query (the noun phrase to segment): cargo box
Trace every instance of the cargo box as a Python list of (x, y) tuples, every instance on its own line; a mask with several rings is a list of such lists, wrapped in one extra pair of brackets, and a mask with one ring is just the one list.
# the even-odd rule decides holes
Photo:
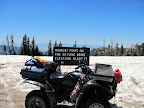
[(21, 70), (21, 74), (24, 79), (27, 79), (39, 81), (43, 81), (47, 80), (48, 76), (47, 71), (46, 73), (45, 69), (41, 68), (37, 68), (34, 66), (35, 67), (24, 66)]
[(27, 62), (26, 61), (25, 66), (34, 66), (34, 62)]
[(103, 81), (112, 82), (115, 76), (111, 65), (103, 64), (95, 64), (95, 68), (93, 72), (94, 77), (95, 75), (95, 80), (99, 80)]

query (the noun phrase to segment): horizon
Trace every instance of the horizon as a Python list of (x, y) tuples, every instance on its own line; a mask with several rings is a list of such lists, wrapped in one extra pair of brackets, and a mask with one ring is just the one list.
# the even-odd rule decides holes
[[(36, 43), (36, 44), (39, 48), (39, 50), (44, 52), (48, 50), (48, 43)], [(88, 49), (89, 47), (91, 51), (93, 48), (95, 48), (93, 49), (98, 48), (103, 46), (93, 45), (87, 45), (81, 44), (77, 44), (77, 47), (81, 47), (86, 46)], [(63, 44), (62, 42), (63, 47), (73, 47), (73, 44)], [(21, 46), (21, 44), (17, 43), (19, 44), (17, 44), (13, 45), (20, 48)], [(52, 49), (54, 47), (54, 43), (52, 43)], [(0, 45), (3, 46), (1, 43)], [(7, 44), (6, 45), (7, 47)]]
[(60, 41), (64, 44), (74, 44), (75, 40), (77, 40), (77, 44), (83, 44), (84, 46), (85, 40), (87, 45), (103, 46), (104, 39), (107, 47), (110, 42), (112, 38), (114, 46), (117, 43), (122, 44), (126, 47), (130, 47), (131, 45), (139, 42), (143, 42), (144, 38), (144, 15), (143, 13), (144, 9), (143, 4), (144, 6), (144, 1), (140, 0), (126, 0), (128, 1), (122, 0), (121, 1), (109, 0), (110, 1), (105, 0), (101, 1), (97, 0), (85, 1), (87, 0), (58, 0), (48, 1), (30, 0), (32, 1), (26, 0), (12, 0), (14, 1), (8, 0), (2, 0), (0, 3), (0, 11), (1, 15), (0, 20), (0, 44), (3, 44), (2, 39), (6, 44), (6, 36), (13, 34), (15, 44), (21, 44), (22, 38), (26, 33), (31, 41), (33, 36), (35, 37), (36, 43), (48, 43), (51, 39), (53, 43), (55, 40)]
[[(85, 47), (90, 48), (90, 50), (104, 47), (104, 46), (96, 45), (89, 45), (85, 44), (87, 45), (81, 44), (76, 44), (77, 48), (82, 48), (83, 46), (87, 46)], [(38, 46), (40, 51), (45, 52), (48, 50), (48, 43), (35, 43), (36, 46)], [(61, 47), (73, 47), (74, 44), (64, 44), (62, 43), (63, 46)], [(18, 43), (14, 44), (14, 47), (20, 48), (21, 47), (21, 43)], [(54, 43), (52, 43), (52, 49), (54, 47)], [(125, 48), (131, 48), (131, 46), (127, 47), (123, 46)], [(105, 48), (109, 47), (106, 45), (105, 45)], [(121, 48), (121, 45), (117, 46), (120, 48)], [(113, 44), (113, 49), (115, 47)], [(1, 43), (0, 46), (3, 46)], [(8, 45), (6, 44), (5, 44), (6, 46)], [(59, 44), (58, 42), (57, 45)]]

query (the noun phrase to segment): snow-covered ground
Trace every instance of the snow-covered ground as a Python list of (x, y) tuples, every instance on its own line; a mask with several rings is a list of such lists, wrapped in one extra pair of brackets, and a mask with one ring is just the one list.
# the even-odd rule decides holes
[[(144, 57), (97, 57), (91, 56), (90, 59), (90, 68), (94, 68), (95, 63), (100, 63), (111, 64), (113, 67), (113, 69), (119, 68), (123, 76), (123, 80), (118, 86), (118, 90), (115, 99), (110, 100), (111, 104), (115, 102), (118, 108), (143, 108), (144, 106)], [(22, 82), (24, 81), (20, 75), (20, 71), (24, 64), (26, 60), (32, 58), (29, 56), (15, 56), (7, 55), (9, 56), (1, 55), (0, 56), (0, 108), (24, 108), (24, 103), (26, 94), (30, 91), (34, 89), (38, 89), (38, 88), (29, 84), (23, 84)], [(61, 69), (63, 73), (73, 71), (76, 66), (62, 66)], [(52, 61), (53, 57), (40, 57), (48, 61)]]

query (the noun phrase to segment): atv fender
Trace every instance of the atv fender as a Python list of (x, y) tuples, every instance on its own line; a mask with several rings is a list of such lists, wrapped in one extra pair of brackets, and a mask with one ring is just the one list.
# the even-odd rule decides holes
[(81, 93), (84, 93), (88, 88), (94, 86), (92, 87), (101, 88), (106, 90), (111, 94), (113, 94), (112, 86), (108, 85), (104, 85), (98, 84), (95, 80), (91, 80), (87, 82), (86, 82), (83, 87)]
[(45, 87), (44, 84), (41, 83), (36, 81), (28, 80), (26, 80), (22, 83), (27, 83), (38, 86), (44, 88)]
[(51, 105), (51, 108), (55, 108), (57, 106), (57, 102), (54, 94), (54, 90), (51, 85), (47, 82), (45, 83), (47, 84), (43, 84), (39, 82), (30, 80), (26, 80), (22, 83), (27, 83), (38, 86), (44, 90), (48, 97)]
[(114, 94), (114, 93), (111, 86), (107, 85), (104, 86), (99, 84), (94, 80), (91, 80), (89, 81), (84, 84), (82, 89), (77, 99), (75, 108), (78, 108), (79, 107), (79, 103), (80, 103), (83, 96), (84, 93), (85, 95), (85, 91), (89, 88), (92, 87), (99, 88), (107, 90), (110, 94)]

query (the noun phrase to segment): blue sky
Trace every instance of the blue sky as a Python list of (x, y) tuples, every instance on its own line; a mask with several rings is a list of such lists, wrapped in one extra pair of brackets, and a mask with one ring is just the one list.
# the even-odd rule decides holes
[(140, 41), (144, 41), (144, 0), (0, 0), (0, 44), (2, 44), (2, 40), (6, 41), (6, 36), (13, 34), (15, 43), (21, 43), (23, 37), (25, 33), (31, 40), (34, 35), (37, 43), (48, 43), (50, 39), (54, 43), (55, 40), (60, 41), (65, 44), (73, 44), (76, 39), (78, 44), (85, 44), (85, 40), (88, 45), (103, 45), (104, 38), (107, 46), (113, 38), (114, 44), (118, 42), (119, 44), (123, 43), (125, 47), (127, 47)]

